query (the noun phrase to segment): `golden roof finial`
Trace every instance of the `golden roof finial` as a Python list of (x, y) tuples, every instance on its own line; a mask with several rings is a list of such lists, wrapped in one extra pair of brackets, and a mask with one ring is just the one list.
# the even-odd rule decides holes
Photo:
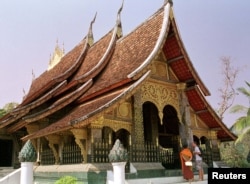
[(62, 51), (64, 55), (65, 52), (64, 43), (63, 41), (62, 48), (63, 46)]
[(50, 54), (50, 58), (49, 65), (47, 70), (48, 70), (52, 69), (55, 65), (59, 63), (61, 59), (64, 55), (64, 45), (63, 43), (63, 48), (61, 49), (59, 45), (58, 38), (56, 41), (56, 44), (53, 55)]
[(171, 6), (173, 6), (173, 1), (171, 0), (164, 0), (164, 4), (170, 3)]
[(92, 21), (91, 21), (88, 33), (88, 43), (90, 46), (93, 45), (94, 41), (92, 28), (93, 24), (95, 21), (97, 15), (97, 11), (96, 13)]
[(32, 82), (35, 78), (35, 76), (33, 68), (32, 71)]
[(118, 28), (118, 34), (117, 32), (119, 38), (120, 37), (122, 36), (122, 31), (121, 16), (121, 12), (123, 8), (124, 0), (122, 2), (122, 4), (118, 11), (117, 16), (116, 25)]

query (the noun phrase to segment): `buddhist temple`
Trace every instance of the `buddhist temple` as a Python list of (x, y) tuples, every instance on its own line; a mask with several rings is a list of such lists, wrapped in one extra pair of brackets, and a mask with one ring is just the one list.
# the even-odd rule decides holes
[(0, 119), (1, 141), (8, 140), (6, 144), (12, 154), (8, 160), (9, 166), (18, 167), (18, 153), (26, 141), (30, 139), (36, 150), (37, 154), (35, 173), (36, 180), (43, 180), (46, 172), (54, 173), (67, 172), (76, 173), (79, 180), (91, 183), (102, 183), (106, 178), (107, 170), (113, 170), (107, 156), (115, 142), (118, 138), (128, 151), (129, 160), (126, 167), (126, 177), (134, 178), (143, 176), (158, 177), (169, 171), (180, 170), (179, 152), (185, 142), (190, 146), (194, 139), (198, 142), (206, 155), (203, 160), (207, 167), (212, 167), (213, 161), (220, 160), (219, 144), (224, 141), (235, 140), (236, 136), (232, 134), (206, 100), (210, 93), (195, 69), (189, 57), (181, 38), (174, 14), (172, 1), (164, 1), (162, 7), (127, 35), (123, 35), (121, 15), (123, 6), (118, 10), (117, 19), (113, 27), (100, 39), (95, 41), (93, 36), (92, 29), (96, 16), (91, 21), (85, 37), (70, 51), (66, 53), (56, 45), (55, 54), (50, 59), (56, 58), (56, 61), (50, 61), (49, 67), (39, 76), (33, 80), (29, 90), (20, 104), (14, 109)]

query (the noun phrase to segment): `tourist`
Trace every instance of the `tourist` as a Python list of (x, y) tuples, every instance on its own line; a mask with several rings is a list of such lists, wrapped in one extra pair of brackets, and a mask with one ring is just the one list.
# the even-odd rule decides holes
[(183, 148), (180, 153), (180, 157), (181, 163), (182, 168), (183, 178), (189, 181), (190, 182), (192, 181), (194, 176), (192, 168), (192, 153), (190, 149), (188, 147), (186, 143), (185, 145), (184, 143)]
[(203, 163), (202, 160), (200, 148), (198, 147), (196, 142), (192, 142), (194, 143), (192, 144), (194, 148), (193, 155), (194, 153), (195, 161), (196, 169), (198, 170), (199, 174), (199, 180), (202, 181), (203, 179), (204, 173), (202, 163)]

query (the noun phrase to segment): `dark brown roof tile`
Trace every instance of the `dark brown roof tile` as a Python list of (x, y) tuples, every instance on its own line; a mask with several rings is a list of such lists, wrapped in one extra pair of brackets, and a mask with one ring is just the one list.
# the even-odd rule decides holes
[(46, 71), (43, 73), (37, 78), (32, 82), (29, 93), (28, 94), (22, 103), (23, 105), (26, 104), (44, 93), (44, 92), (50, 88), (56, 84), (54, 83), (61, 82), (59, 81), (52, 81), (55, 79), (59, 76), (65, 72), (73, 65), (74, 65), (81, 53), (84, 48), (85, 44), (85, 40), (84, 40), (79, 44), (61, 59), (61, 60), (55, 67), (50, 70)]

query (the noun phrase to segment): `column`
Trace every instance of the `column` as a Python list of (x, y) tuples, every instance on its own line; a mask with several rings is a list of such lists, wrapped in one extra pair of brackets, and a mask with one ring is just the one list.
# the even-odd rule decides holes
[(20, 184), (33, 184), (33, 162), (21, 162), (21, 169)]
[(116, 162), (112, 163), (113, 168), (114, 180), (114, 184), (125, 184), (125, 168), (126, 162)]
[(182, 144), (185, 143), (187, 143), (190, 148), (193, 141), (193, 135), (192, 131), (190, 127), (191, 125), (191, 121), (189, 105), (188, 99), (185, 93), (186, 85), (185, 83), (178, 83), (177, 86), (178, 93), (179, 99), (179, 105), (181, 117), (181, 123), (182, 123), (179, 129), (180, 137)]

